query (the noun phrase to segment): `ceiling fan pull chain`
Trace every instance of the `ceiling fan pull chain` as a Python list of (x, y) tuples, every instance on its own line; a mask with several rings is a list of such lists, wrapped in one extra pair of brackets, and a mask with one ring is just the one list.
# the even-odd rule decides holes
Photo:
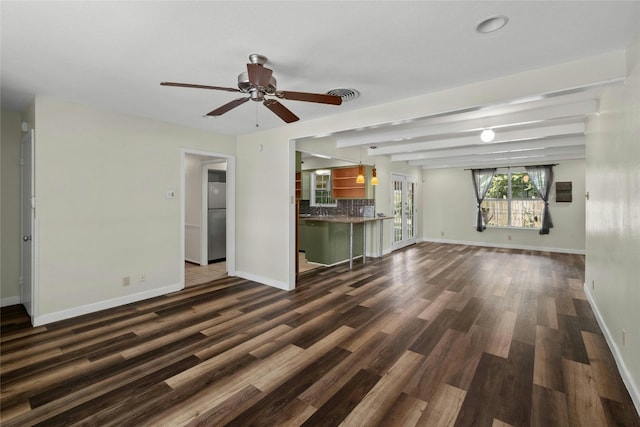
[(256, 128), (260, 127), (259, 126), (259, 114), (258, 103), (255, 104), (256, 118)]

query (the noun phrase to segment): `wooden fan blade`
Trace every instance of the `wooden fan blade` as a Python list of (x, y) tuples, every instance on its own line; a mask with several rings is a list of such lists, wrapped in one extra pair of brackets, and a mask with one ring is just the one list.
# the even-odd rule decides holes
[(250, 100), (250, 97), (242, 97), (244, 98), (239, 98), (232, 101), (206, 114), (209, 116), (219, 116), (240, 105)]
[(336, 105), (341, 105), (342, 101), (341, 97), (333, 95), (311, 93), (301, 92), (283, 91), (279, 91), (275, 93), (279, 98), (291, 100), (311, 102)]
[(267, 87), (270, 82), (272, 74), (272, 70), (268, 69), (261, 65), (255, 64), (247, 64), (248, 76), (250, 83), (256, 86), (263, 87)]
[(276, 100), (272, 99), (268, 99), (263, 102), (265, 106), (277, 115), (284, 121), (288, 123), (294, 122), (299, 120), (299, 118), (282, 104)]
[(182, 87), (202, 89), (206, 89), (219, 90), (231, 92), (241, 92), (239, 89), (233, 88), (213, 86), (194, 84), (181, 83), (171, 82), (161, 82), (160, 85), (167, 86)]

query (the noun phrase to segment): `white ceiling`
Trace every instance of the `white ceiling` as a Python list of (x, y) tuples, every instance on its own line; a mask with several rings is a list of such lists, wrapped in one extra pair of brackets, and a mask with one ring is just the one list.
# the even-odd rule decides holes
[[(35, 2), (1, 1), (1, 108), (21, 112), (36, 94), (232, 135), (267, 129), (287, 125), (260, 103), (246, 103), (218, 118), (204, 118), (204, 114), (238, 97), (230, 92), (159, 86), (161, 80), (236, 88), (238, 74), (245, 71), (249, 53), (259, 53), (268, 57), (280, 90), (322, 93), (335, 88), (355, 88), (362, 96), (338, 106), (291, 101), (280, 101), (303, 120), (364, 108), (410, 97), (621, 49), (630, 41), (640, 19), (640, 1), (426, 1), (422, 2), (380, 1), (253, 2), (239, 1), (119, 1)], [(541, 161), (584, 158), (584, 116), (594, 113), (601, 86), (543, 95), (540, 99), (518, 100), (502, 105), (480, 106), (408, 122), (399, 126), (380, 126), (373, 130), (341, 132), (335, 136), (338, 146), (377, 146), (368, 152), (427, 168), (509, 164), (528, 155)], [(479, 22), (496, 14), (509, 17), (508, 25), (498, 32), (482, 35), (474, 30)], [(481, 128), (494, 126), (497, 136), (494, 144), (480, 144), (477, 137)]]

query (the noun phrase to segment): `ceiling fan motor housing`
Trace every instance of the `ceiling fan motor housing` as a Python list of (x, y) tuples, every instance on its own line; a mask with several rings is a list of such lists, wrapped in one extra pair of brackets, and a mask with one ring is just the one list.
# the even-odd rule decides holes
[(258, 88), (249, 81), (248, 72), (244, 72), (238, 75), (238, 87), (242, 93), (250, 93), (252, 89), (258, 89), (265, 94), (272, 95), (276, 92), (277, 82), (275, 78), (271, 76), (269, 83), (266, 87)]

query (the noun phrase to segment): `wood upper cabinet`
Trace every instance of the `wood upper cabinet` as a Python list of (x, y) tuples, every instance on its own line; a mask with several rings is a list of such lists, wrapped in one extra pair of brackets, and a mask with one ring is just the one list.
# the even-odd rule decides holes
[(301, 200), (302, 190), (302, 185), (301, 172), (296, 172), (295, 179), (295, 190), (296, 200), (299, 201)]
[(365, 183), (357, 183), (356, 181), (358, 174), (359, 166), (353, 166), (355, 167), (335, 168), (332, 171), (332, 195), (334, 199), (372, 198), (371, 191), (369, 183), (371, 178), (371, 166), (364, 166), (364, 171)]

